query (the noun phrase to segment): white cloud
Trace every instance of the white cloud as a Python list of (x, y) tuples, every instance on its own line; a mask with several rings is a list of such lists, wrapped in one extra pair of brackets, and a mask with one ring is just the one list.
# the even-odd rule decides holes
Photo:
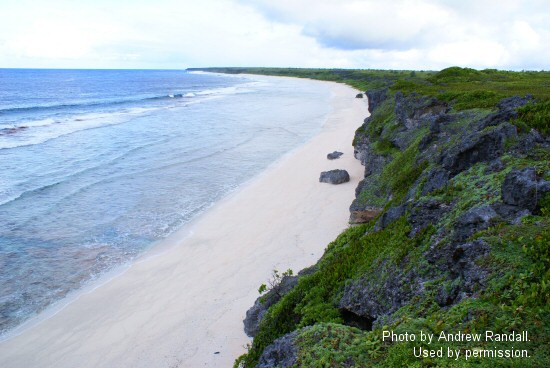
[(188, 66), (288, 66), (413, 69), (438, 69), (453, 65), (477, 67), (549, 69), (550, 57), (550, 12), (545, 0), (517, 1), (501, 0), (283, 0), (94, 0), (51, 0), (47, 2), (38, 0), (0, 1), (0, 67), (61, 67), (182, 68)]
[[(550, 45), (549, 29), (550, 9), (547, 1), (495, 0), (417, 0), (395, 0), (390, 2), (381, 0), (309, 0), (299, 1), (241, 0), (241, 2), (255, 7), (269, 19), (291, 24), (303, 25), (302, 33), (315, 38), (320, 45), (335, 49), (360, 51), (364, 61), (363, 67), (379, 67), (384, 58), (387, 64), (403, 68), (416, 68), (419, 62), (426, 68), (439, 68), (451, 65), (479, 67), (519, 68), (523, 65), (538, 68), (549, 68), (548, 50)], [(410, 59), (401, 57), (409, 52), (413, 55)]]

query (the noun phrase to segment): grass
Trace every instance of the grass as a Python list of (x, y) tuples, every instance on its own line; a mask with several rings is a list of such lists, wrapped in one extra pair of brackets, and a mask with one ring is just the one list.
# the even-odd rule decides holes
[(515, 124), (520, 123), (529, 128), (533, 128), (537, 130), (544, 135), (550, 135), (550, 100), (546, 100), (536, 104), (530, 104), (525, 106), (518, 109), (518, 118)]
[[(476, 265), (487, 271), (487, 279), (470, 294), (459, 298), (451, 305), (442, 308), (437, 301), (438, 292), (459, 287), (465, 281), (430, 263), (426, 255), (436, 249), (452, 244), (453, 227), (459, 217), (473, 207), (500, 201), (502, 181), (511, 170), (532, 167), (546, 180), (550, 180), (550, 150), (540, 147), (525, 155), (508, 153), (501, 156), (502, 170), (488, 171), (488, 163), (480, 162), (452, 177), (446, 186), (423, 197), (419, 194), (427, 171), (437, 167), (439, 154), (454, 145), (470, 132), (477, 121), (491, 113), (503, 97), (532, 94), (536, 101), (519, 109), (515, 122), (521, 135), (533, 128), (546, 137), (550, 132), (550, 72), (515, 72), (450, 68), (439, 72), (381, 71), (310, 69), (230, 69), (229, 71), (292, 76), (341, 81), (360, 89), (389, 88), (389, 98), (379, 106), (367, 123), (357, 130), (354, 144), (367, 143), (375, 154), (384, 156), (388, 162), (381, 171), (368, 177), (368, 186), (360, 193), (359, 200), (386, 209), (410, 199), (416, 201), (439, 200), (451, 207), (428, 227), (411, 237), (407, 213), (383, 229), (374, 231), (377, 218), (366, 224), (350, 227), (328, 246), (314, 273), (300, 277), (297, 286), (269, 309), (249, 350), (235, 365), (254, 367), (265, 347), (281, 336), (296, 330), (297, 367), (550, 367), (550, 307), (550, 193), (543, 197), (536, 212), (515, 225), (500, 220), (469, 238), (483, 240), (489, 248), (488, 255), (478, 258)], [(359, 280), (373, 280), (379, 289), (372, 296), (373, 302), (382, 303), (382, 288), (396, 271), (417, 276), (409, 285), (400, 285), (403, 290), (422, 279), (423, 294), (415, 296), (368, 332), (346, 325), (339, 306), (345, 287)], [(512, 349), (509, 342), (436, 341), (429, 345), (419, 342), (398, 342), (380, 341), (384, 330), (399, 332), (439, 334), (443, 331), (470, 333), (528, 331), (531, 341), (514, 343), (514, 349), (528, 351), (530, 358), (463, 358), (415, 357), (413, 353), (421, 347), (435, 350), (452, 348), (464, 354), (479, 349), (492, 351)], [(418, 143), (430, 132), (425, 125), (409, 131), (408, 146), (399, 148), (393, 143), (400, 131), (395, 116), (395, 105), (392, 95), (397, 92), (435, 97), (452, 106), (449, 116), (453, 118), (442, 129), (437, 147), (425, 154), (418, 149)], [(509, 141), (506, 147), (511, 149), (517, 141)], [(410, 197), (411, 190), (419, 184), (414, 196)]]

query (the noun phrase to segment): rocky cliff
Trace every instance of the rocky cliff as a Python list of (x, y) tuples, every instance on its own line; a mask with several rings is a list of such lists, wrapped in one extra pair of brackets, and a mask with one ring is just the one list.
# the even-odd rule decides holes
[[(528, 94), (505, 96), (492, 103), (482, 99), (495, 97), (489, 92), (479, 95), (484, 107), (470, 95), (418, 93), (423, 88), (400, 88), (398, 83), (389, 83), (381, 88), (367, 91), (370, 115), (358, 129), (354, 140), (355, 156), (365, 167), (365, 176), (356, 190), (356, 198), (350, 208), (350, 222), (355, 224), (330, 244), (317, 264), (295, 278), (289, 279), (267, 297), (268, 305), (262, 309), (260, 299), (255, 304), (253, 326), (247, 320), (247, 329), (255, 338), (250, 351), (236, 362), (237, 367), (301, 367), (448, 366), (451, 362), (444, 357), (416, 357), (413, 353), (421, 344), (417, 341), (390, 341), (382, 338), (384, 331), (413, 334), (451, 332), (489, 331), (503, 333), (529, 331), (530, 341), (517, 343), (515, 347), (529, 352), (529, 359), (512, 359), (500, 357), (454, 361), (452, 366), (550, 366), (550, 348), (548, 344), (550, 313), (550, 114), (547, 101)], [(429, 348), (479, 349), (489, 345), (463, 341), (451, 344), (437, 341)], [(445, 76), (444, 85), (452, 84), (460, 70), (444, 70), (427, 81), (436, 85)], [(504, 351), (511, 348), (510, 342), (491, 342), (490, 349)]]

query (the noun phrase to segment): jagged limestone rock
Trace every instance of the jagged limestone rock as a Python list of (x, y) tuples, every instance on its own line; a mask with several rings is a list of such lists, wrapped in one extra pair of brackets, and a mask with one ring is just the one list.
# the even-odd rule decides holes
[(368, 100), (368, 109), (369, 113), (373, 113), (376, 108), (387, 98), (387, 94), (388, 90), (387, 88), (382, 88), (384, 89), (376, 89), (367, 91), (366, 93)]
[(444, 169), (448, 170), (453, 176), (477, 163), (491, 161), (501, 156), (504, 152), (505, 144), (508, 139), (517, 137), (517, 128), (509, 123), (505, 123), (488, 131), (480, 132), (476, 132), (466, 137), (456, 145), (445, 151), (441, 155), (439, 160)]
[(494, 209), (489, 205), (482, 205), (471, 209), (463, 214), (458, 218), (454, 227), (454, 233), (453, 237), (454, 241), (462, 242), (478, 231), (486, 229), (490, 226), (494, 225), (500, 218)]
[(278, 338), (265, 348), (259, 359), (258, 365), (255, 368), (285, 368), (293, 366), (297, 361), (297, 348), (295, 344), (295, 339), (297, 335), (297, 331), (295, 331)]
[(502, 199), (504, 203), (527, 209), (531, 211), (535, 210), (542, 195), (550, 191), (550, 181), (546, 181), (541, 179), (537, 176), (536, 169), (532, 167), (529, 167), (522, 170), (513, 170), (506, 176), (502, 186)]

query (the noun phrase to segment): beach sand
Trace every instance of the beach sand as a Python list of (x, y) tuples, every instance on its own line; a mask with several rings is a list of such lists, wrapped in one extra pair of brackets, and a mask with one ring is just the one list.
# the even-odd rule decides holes
[[(358, 181), (363, 177), (363, 168), (353, 156), (352, 140), (356, 129), (368, 114), (366, 99), (355, 99), (357, 91), (344, 85), (332, 83), (332, 111), (320, 132), (304, 145), (279, 160), (258, 176), (215, 205), (197, 219), (158, 244), (153, 250), (119, 274), (82, 291), (63, 307), (53, 308), (25, 327), (20, 333), (0, 343), (0, 367), (158, 367), (231, 367), (235, 358), (245, 352), (245, 345), (251, 341), (244, 333), (242, 321), (247, 310), (258, 296), (258, 286), (268, 280), (273, 269), (297, 271), (316, 262), (330, 241), (348, 226), (349, 210)], [(351, 181), (340, 185), (318, 183), (319, 172), (337, 168), (349, 170)], [(334, 150), (345, 152), (339, 160), (327, 161), (326, 154)]]

